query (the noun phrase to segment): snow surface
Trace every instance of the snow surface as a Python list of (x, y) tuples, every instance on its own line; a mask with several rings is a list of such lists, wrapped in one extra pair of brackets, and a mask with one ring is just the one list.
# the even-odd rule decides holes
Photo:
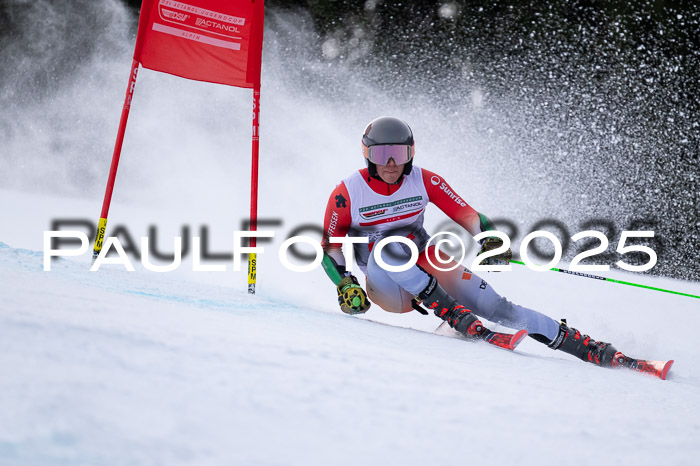
[[(526, 338), (514, 353), (440, 334), (436, 316), (388, 314), (375, 306), (365, 316), (349, 317), (338, 311), (334, 288), (320, 268), (308, 273), (292, 273), (280, 266), (276, 253), (282, 241), (300, 224), (320, 224), (328, 195), (337, 182), (362, 165), (358, 138), (368, 121), (385, 113), (409, 119), (419, 142), (415, 163), (445, 175), (458, 193), (479, 211), (520, 221), (521, 232), (544, 216), (586, 209), (602, 216), (616, 202), (591, 190), (584, 204), (567, 202), (566, 182), (540, 179), (516, 168), (536, 161), (507, 159), (524, 141), (470, 123), (468, 118), (448, 118), (429, 93), (404, 101), (367, 83), (358, 72), (308, 58), (316, 38), (303, 23), (277, 14), (266, 32), (261, 109), (260, 217), (282, 221), (259, 258), (258, 295), (247, 295), (245, 272), (210, 273), (192, 273), (190, 254), (177, 271), (163, 274), (108, 265), (90, 274), (90, 256), (55, 261), (50, 272), (43, 271), (43, 234), (56, 219), (98, 219), (131, 58), (135, 23), (117, 1), (66, 3), (32, 2), (43, 22), (29, 40), (16, 40), (6, 52), (22, 75), (0, 90), (6, 105), (0, 119), (0, 465), (400, 465), (502, 463), (532, 465), (584, 463), (603, 465), (696, 464), (700, 449), (700, 352), (694, 335), (700, 326), (700, 299), (513, 266), (515, 270), (483, 277), (509, 299), (561, 319), (595, 338), (612, 342), (629, 356), (676, 360), (667, 382), (632, 372), (599, 369)], [(109, 217), (108, 235), (122, 225), (136, 241), (155, 225), (159, 251), (171, 251), (173, 236), (199, 236), (201, 226), (209, 227), (211, 252), (231, 252), (233, 232), (248, 215), (251, 91), (188, 81), (141, 69), (137, 85)], [(613, 271), (613, 278), (699, 295), (700, 284)], [(486, 185), (483, 174), (500, 165), (500, 153), (510, 165), (501, 173), (497, 194)], [(77, 7), (90, 11), (96, 26), (74, 27)], [(445, 216), (431, 207), (425, 221), (431, 233)], [(610, 185), (609, 180), (598, 179), (590, 187)], [(74, 61), (75, 49), (86, 58)]]
[[(50, 272), (43, 271), (42, 231), (48, 228), (48, 215), (67, 209), (79, 214), (95, 203), (0, 190), (3, 219), (0, 248), (0, 414), (0, 465), (295, 464), (464, 464), (508, 461), (512, 464), (560, 464), (579, 459), (598, 464), (695, 464), (700, 447), (700, 373), (695, 333), (700, 325), (700, 310), (696, 299), (549, 272), (537, 273), (519, 267), (509, 273), (491, 274), (485, 278), (509, 298), (562, 318), (633, 356), (677, 360), (667, 382), (632, 372), (600, 369), (526, 339), (514, 353), (433, 333), (440, 322), (435, 316), (393, 315), (374, 307), (363, 317), (344, 316), (337, 308), (331, 286), (320, 269), (307, 273), (291, 273), (264, 256), (273, 256), (274, 246), (261, 255), (259, 295), (245, 293), (245, 272), (212, 274), (186, 273), (186, 263), (176, 272), (160, 274), (146, 271), (136, 262), (136, 273), (115, 265), (89, 273), (89, 256), (55, 261)], [(700, 284), (617, 273), (618, 278), (700, 295)], [(137, 226), (141, 218), (134, 207), (128, 213)]]

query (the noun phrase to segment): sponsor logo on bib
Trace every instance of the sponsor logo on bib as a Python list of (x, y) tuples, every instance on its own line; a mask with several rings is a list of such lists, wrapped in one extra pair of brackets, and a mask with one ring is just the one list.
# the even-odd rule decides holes
[(366, 219), (378, 217), (385, 215), (389, 216), (399, 212), (419, 210), (423, 209), (422, 196), (417, 196), (386, 203), (378, 204), (360, 208), (359, 211), (362, 218)]

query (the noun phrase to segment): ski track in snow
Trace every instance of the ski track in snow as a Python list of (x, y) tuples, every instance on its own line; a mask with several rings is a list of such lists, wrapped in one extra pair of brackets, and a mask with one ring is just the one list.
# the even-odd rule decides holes
[[(0, 319), (0, 413), (0, 464), (104, 464), (466, 464), (479, 457), (522, 464), (553, 464), (570, 455), (600, 464), (693, 464), (700, 450), (700, 385), (695, 344), (678, 346), (671, 377), (666, 381), (626, 371), (605, 370), (562, 357), (527, 339), (515, 353), (413, 329), (407, 329), (243, 293), (234, 289), (141, 272), (130, 273), (111, 267), (92, 274), (81, 261), (58, 260), (44, 273), (42, 252), (14, 248), (0, 243), (0, 290), (4, 299)], [(659, 330), (658, 312), (643, 311), (648, 335), (660, 332), (658, 347), (673, 339), (674, 329), (697, 328), (697, 303), (687, 303), (688, 322), (664, 322)]]

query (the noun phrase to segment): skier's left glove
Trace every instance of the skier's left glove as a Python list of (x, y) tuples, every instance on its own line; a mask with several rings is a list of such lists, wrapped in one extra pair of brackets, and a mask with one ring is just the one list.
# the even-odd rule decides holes
[(342, 279), (337, 285), (338, 301), (343, 312), (351, 315), (364, 313), (370, 308), (371, 304), (365, 292), (359, 284), (356, 278), (352, 275), (348, 275)]
[[(512, 258), (512, 252), (509, 247), (506, 251), (498, 255), (492, 256), (485, 259), (480, 262), (481, 265), (508, 265)], [(485, 239), (482, 244), (478, 256), (484, 253), (498, 248), (503, 245), (503, 241), (498, 237), (492, 236)]]

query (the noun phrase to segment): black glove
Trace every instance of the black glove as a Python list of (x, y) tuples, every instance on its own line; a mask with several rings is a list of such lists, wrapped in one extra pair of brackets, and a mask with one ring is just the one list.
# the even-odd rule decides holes
[[(508, 265), (512, 257), (512, 252), (510, 248), (498, 255), (492, 256), (485, 259), (480, 262), (480, 265)], [(494, 237), (487, 237), (483, 242), (480, 250), (478, 254), (480, 255), (484, 253), (498, 248), (503, 245), (503, 241), (498, 237), (492, 236)]]
[(338, 301), (342, 311), (347, 314), (351, 315), (364, 313), (370, 308), (371, 304), (365, 292), (359, 284), (357, 280), (354, 276), (350, 275), (343, 278), (337, 285), (338, 297)]

